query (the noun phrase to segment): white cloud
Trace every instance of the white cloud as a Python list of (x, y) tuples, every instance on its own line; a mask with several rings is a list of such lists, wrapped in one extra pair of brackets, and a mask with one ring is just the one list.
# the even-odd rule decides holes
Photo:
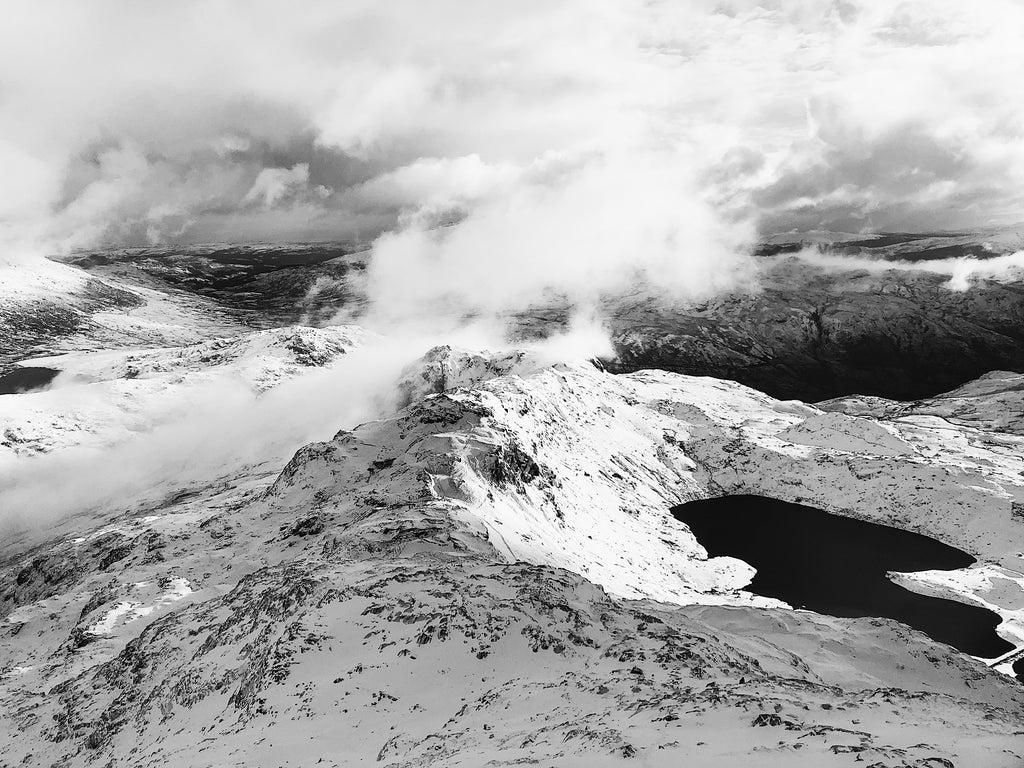
[(426, 207), (440, 208), (469, 203), (500, 191), (505, 191), (521, 177), (522, 169), (511, 163), (486, 163), (477, 153), (465, 156), (448, 158), (419, 158), (409, 164), (379, 175), (348, 190), (353, 198), (361, 204), (388, 207), (404, 210)]
[(272, 208), (296, 190), (306, 186), (309, 179), (309, 163), (300, 163), (291, 168), (264, 168), (257, 176), (252, 186), (243, 198), (243, 202), (249, 203), (256, 202), (266, 208)]
[(1024, 275), (1024, 251), (1017, 251), (983, 259), (968, 256), (920, 261), (906, 261), (898, 259), (884, 259), (861, 256), (841, 255), (822, 251), (816, 248), (807, 248), (794, 255), (780, 258), (796, 258), (827, 270), (847, 272), (853, 270), (862, 270), (876, 274), (891, 272), (924, 272), (948, 277), (947, 287), (951, 290), (960, 292), (968, 290), (976, 280), (983, 279), (1004, 282), (1020, 281)]
[[(748, 250), (760, 229), (927, 230), (1001, 225), (1019, 220), (1024, 198), (1023, 5), (1015, 0), (902, 0), (724, 0), (684, 3), (667, 0), (431, 0), (182, 0), (172, 3), (134, 3), (121, 0), (9, 0), (0, 29), (0, 255), (7, 275), (26, 274), (27, 255), (64, 247), (180, 240), (377, 238), (367, 280), (375, 319), (423, 334), (476, 316), (487, 344), (504, 314), (556, 294), (578, 305), (577, 329), (548, 350), (556, 356), (603, 348), (599, 320), (586, 324), (602, 294), (645, 284), (675, 297), (696, 298), (752, 279)], [(109, 454), (81, 451), (11, 467), (0, 489), (8, 509), (47, 506), (51, 515), (161, 484), (171, 473), (200, 482), (229, 458), (272, 460), (321, 432), (324, 412), (335, 413), (332, 428), (376, 413), (371, 391), (387, 389), (401, 354), (304, 377), (265, 397), (211, 388), (190, 413)], [(1016, 254), (992, 262), (950, 261), (930, 265), (960, 289), (976, 276), (1017, 274), (1023, 259)], [(68, 282), (69, 275), (54, 266), (0, 287), (28, 297)], [(54, 473), (66, 476), (66, 496), (52, 491)]]
[(746, 260), (739, 248), (751, 235), (740, 222), (727, 227), (691, 187), (692, 180), (676, 169), (677, 153), (667, 151), (663, 157), (605, 156), (555, 178), (555, 183), (531, 180), (479, 203), (456, 226), (433, 229), (414, 224), (379, 239), (370, 266), (370, 295), (376, 299), (376, 309), (388, 319), (409, 319), (440, 314), (461, 315), (513, 310), (538, 302), (552, 291), (586, 309), (593, 308), (601, 296), (643, 282), (689, 298), (733, 285), (746, 271)]
[[(872, 1), (722, 0), (716, 4), (607, 0), (527, 0), (513, 4), (349, 0), (184, 2), (171, 4), (9, 2), (0, 35), (0, 156), (9, 178), (0, 196), (0, 221), (64, 245), (184, 238), (363, 237), (386, 233), (380, 245), (391, 260), (426, 249), (440, 267), (497, 275), (509, 287), (493, 288), (502, 302), (550, 288), (575, 292), (585, 271), (607, 286), (627, 274), (666, 275), (668, 286), (697, 292), (717, 286), (738, 265), (735, 254), (753, 230), (979, 227), (1018, 220), (1024, 186), (1024, 106), (1016, 96), (1024, 71), (1024, 7), (1010, 0), (968, 5), (954, 0)], [(411, 264), (430, 301), (447, 277)], [(721, 257), (725, 271), (708, 269)]]

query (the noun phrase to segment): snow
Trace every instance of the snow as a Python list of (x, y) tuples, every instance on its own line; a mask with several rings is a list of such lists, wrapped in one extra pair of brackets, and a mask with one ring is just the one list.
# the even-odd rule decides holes
[(1012, 656), (1024, 649), (1024, 574), (990, 563), (981, 563), (966, 569), (947, 571), (927, 571), (893, 574), (892, 579), (906, 588), (926, 594), (955, 599), (986, 608), (999, 615), (1002, 621), (997, 629), (998, 633), (1016, 647), (1001, 658), (987, 662), (1013, 676), (1012, 670), (1000, 667), (1003, 658)]
[(258, 395), (315, 367), (325, 367), (363, 343), (368, 334), (355, 327), (339, 326), (323, 329), (296, 327), (252, 332), (237, 337), (213, 339), (183, 346), (145, 350), (113, 350), (71, 353), (32, 359), (23, 364), (56, 368), (62, 372), (47, 390), (0, 398), (0, 461), (4, 453), (17, 454), (49, 453), (79, 446), (111, 446), (180, 417), (181, 406), (203, 400), (212, 392), (243, 388)]
[(102, 617), (88, 628), (90, 632), (97, 635), (110, 634), (118, 624), (123, 617), (126, 623), (131, 620), (132, 616), (136, 611), (140, 604), (135, 602), (124, 601), (116, 604)]
[[(585, 365), (547, 365), (531, 354), (439, 348), (397, 378), (401, 405), (299, 450), (281, 472), (237, 472), (112, 518), (65, 520), (33, 549), (9, 555), (10, 610), (0, 651), (0, 756), (8, 762), (133, 765), (307, 765), (472, 766), (523, 759), (557, 766), (618, 764), (631, 755), (644, 765), (710, 764), (748, 766), (847, 764), (853, 753), (868, 762), (1011, 764), (1024, 703), (1017, 686), (980, 663), (890, 621), (842, 620), (801, 611), (740, 591), (754, 571), (734, 558), (711, 558), (669, 511), (674, 504), (723, 493), (763, 494), (928, 533), (977, 554), (982, 561), (972, 569), (899, 576), (999, 611), (1007, 636), (1020, 633), (1022, 526), (1012, 518), (1012, 500), (1024, 497), (1023, 439), (932, 419), (831, 414), (810, 405), (779, 401), (733, 382), (653, 371), (615, 377)], [(255, 392), (277, 371), (301, 367), (267, 334), (189, 347), (67, 358), (67, 368), (93, 380), (11, 398), (25, 406), (58, 402), (61, 391), (101, 391), (128, 414), (132, 395), (148, 406), (224, 374)], [(298, 331), (315, 352), (322, 336)], [(138, 365), (136, 378), (119, 378), (129, 364)]]
[[(118, 627), (151, 615), (189, 596), (193, 591), (187, 578), (172, 578), (164, 591), (149, 602), (138, 600), (119, 601), (107, 610), (99, 619), (89, 626), (88, 631), (95, 635), (109, 635)], [(141, 596), (152, 592), (151, 585), (147, 582), (140, 582), (130, 586), (132, 596)]]
[(86, 272), (78, 268), (37, 257), (27, 257), (23, 259), (7, 260), (0, 259), (0, 283), (3, 287), (3, 300), (5, 304), (19, 304), (71, 295), (83, 288), (90, 278)]
[[(750, 581), (751, 567), (731, 558), (709, 558), (686, 528), (667, 513), (677, 503), (718, 493), (752, 493), (817, 504), (831, 511), (922, 530), (999, 562), (1016, 556), (1024, 541), (1024, 533), (1009, 525), (1009, 499), (1021, 490), (1024, 460), (1006, 446), (982, 447), (972, 440), (937, 440), (934, 429), (823, 414), (812, 409), (777, 408), (769, 397), (734, 383), (658, 372), (613, 377), (586, 366), (562, 366), (495, 377), (474, 387), (426, 397), (421, 405), (432, 415), (405, 412), (341, 435), (321, 450), (343, 451), (346, 461), (327, 465), (312, 460), (275, 488), (282, 495), (292, 488), (315, 489), (322, 500), (328, 491), (375, 483), (366, 462), (397, 455), (422, 463), (436, 504), (478, 535), (487, 537), (505, 559), (565, 568), (583, 574), (616, 595), (681, 603), (767, 603), (738, 589)], [(494, 461), (521, 451), (539, 466), (539, 478), (524, 482), (494, 482)], [(372, 446), (370, 455), (352, 455), (355, 445)], [(434, 419), (443, 420), (454, 419), (452, 428), (436, 429)], [(883, 473), (887, 483), (864, 482)], [(1003, 521), (1002, 535), (994, 535), (999, 518)]]

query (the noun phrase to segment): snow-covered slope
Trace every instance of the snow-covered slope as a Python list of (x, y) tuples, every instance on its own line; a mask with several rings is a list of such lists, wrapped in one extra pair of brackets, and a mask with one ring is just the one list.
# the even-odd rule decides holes
[(824, 409), (850, 414), (891, 419), (924, 416), (937, 417), (963, 427), (971, 427), (988, 432), (1005, 432), (1017, 435), (1024, 434), (1024, 374), (1006, 371), (993, 371), (956, 389), (935, 397), (909, 402), (894, 401), (876, 397), (852, 396), (834, 399), (818, 405)]
[(239, 334), (249, 330), (249, 316), (221, 306), (210, 300), (181, 291), (155, 289), (139, 279), (129, 280), (109, 275), (99, 278), (77, 267), (37, 257), (0, 262), (0, 371), (30, 357), (70, 350), (151, 347), (192, 344), (213, 337)]
[(356, 327), (339, 326), (322, 329), (295, 327), (252, 332), (240, 336), (214, 339), (183, 346), (152, 349), (79, 352), (24, 361), (30, 365), (54, 368), (62, 372), (48, 389), (0, 398), (0, 455), (48, 452), (84, 445), (111, 445), (176, 417), (181, 404), (191, 408), (212, 388), (232, 386), (261, 393), (311, 368), (327, 366), (361, 343), (366, 334)]
[[(657, 372), (612, 376), (587, 366), (542, 366), (530, 355), (491, 356), (441, 348), (404, 373), (404, 409), (302, 448), (270, 485), (258, 480), (212, 486), (23, 552), (4, 565), (0, 643), (0, 757), (10, 764), (253, 765), (613, 765), (631, 757), (646, 765), (815, 766), (830, 764), (1014, 766), (1024, 760), (1024, 689), (1004, 674), (891, 621), (834, 619), (786, 609), (739, 591), (752, 569), (731, 558), (710, 558), (668, 510), (675, 503), (721, 493), (760, 493), (930, 533), (979, 555), (979, 568), (1019, 569), (1024, 525), (1011, 511), (1024, 483), (1021, 438), (1004, 435), (990, 443), (956, 424), (860, 418), (777, 400), (730, 382)], [(947, 590), (987, 594), (993, 604), (1012, 604), (1012, 584), (964, 576)]]
[(12, 305), (62, 296), (70, 296), (84, 289), (90, 278), (87, 272), (75, 267), (36, 257), (25, 256), (21, 258), (0, 260), (0, 276), (4, 289), (4, 303)]

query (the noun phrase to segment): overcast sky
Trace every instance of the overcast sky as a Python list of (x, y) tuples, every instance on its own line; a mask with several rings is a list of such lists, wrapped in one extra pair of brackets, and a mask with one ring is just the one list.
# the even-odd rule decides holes
[[(650, 287), (682, 300), (756, 283), (751, 250), (760, 236), (796, 230), (921, 231), (1006, 225), (1020, 221), (1024, 180), (1024, 3), (1019, 0), (762, 0), (44, 0), (0, 0), (0, 298), (16, 297), (19, 278), (33, 296), (74, 271), (39, 258), (73, 248), (220, 241), (353, 239), (373, 245), (365, 284), (372, 309), (360, 322), (415, 339), (384, 358), (392, 368), (436, 342), (452, 343), (447, 326), (473, 318), (500, 345), (505, 317), (556, 294), (577, 308), (561, 357), (607, 354), (599, 297)], [(46, 497), (68, 508), (156, 483), (180, 459), (211, 466), (265, 432), (302, 440), (343, 402), (352, 419), (368, 417), (359, 398), (387, 386), (388, 376), (364, 361), (315, 389), (292, 389), (261, 400), (215, 387), (188, 395), (187, 414), (137, 451), (131, 445), (110, 457), (55, 456), (5, 476), (21, 478), (5, 505), (46, 496), (57, 465), (68, 497)], [(952, 288), (966, 286), (972, 266), (958, 262), (945, 268)], [(1024, 255), (1017, 253), (991, 265), (1017, 268)]]
[(305, 0), (301, 2), (6, 0), (0, 34), (0, 218), (6, 231), (61, 247), (213, 240), (373, 238), (383, 232), (392, 251), (429, 246), (437, 224), (457, 222), (454, 248), (475, 253), (489, 240), (513, 238), (519, 250), (552, 238), (602, 254), (631, 245), (660, 252), (647, 266), (666, 267), (664, 255), (691, 241), (719, 259), (760, 233), (813, 229), (914, 231), (1000, 225), (1019, 221), (1024, 177), (1024, 53), (1024, 5), (1014, 0), (878, 2), (807, 0), (652, 1), (648, 0)]

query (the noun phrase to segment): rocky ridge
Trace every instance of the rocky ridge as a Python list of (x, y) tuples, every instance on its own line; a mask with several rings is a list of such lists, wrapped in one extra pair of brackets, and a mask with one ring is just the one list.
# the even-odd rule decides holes
[[(772, 398), (731, 382), (659, 372), (612, 376), (588, 366), (543, 366), (526, 354), (492, 356), (441, 348), (404, 374), (406, 408), (301, 449), (276, 478), (241, 480), (112, 517), (100, 526), (9, 557), (0, 574), (4, 623), (0, 628), (1, 759), (8, 764), (207, 765), (509, 765), (531, 760), (554, 765), (676, 764), (687, 758), (708, 765), (1018, 765), (1024, 754), (1024, 690), (1006, 675), (891, 621), (835, 619), (791, 610), (740, 591), (750, 567), (729, 558), (710, 558), (668, 510), (678, 502), (723, 493), (760, 493), (925, 532), (973, 552), (1006, 582), (995, 596), (980, 579), (953, 578), (951, 590), (965, 600), (988, 598), (1011, 607), (1013, 586), (1023, 591), (1024, 524), (1013, 512), (1024, 486), (1021, 437), (988, 434), (937, 419), (853, 416)], [(1024, 635), (1008, 610), (1002, 631), (1019, 643)]]

